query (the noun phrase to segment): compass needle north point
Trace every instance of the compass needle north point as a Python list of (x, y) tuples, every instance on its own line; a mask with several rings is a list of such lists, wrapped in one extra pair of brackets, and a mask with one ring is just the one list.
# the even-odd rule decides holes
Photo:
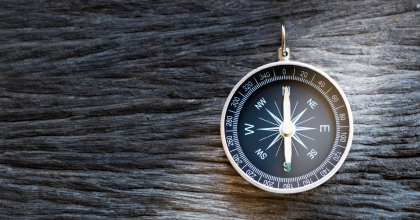
[(294, 125), (292, 124), (291, 119), (290, 109), (289, 86), (285, 86), (284, 92), (283, 105), (283, 111), (284, 123), (281, 124), (280, 129), (281, 134), (284, 136), (284, 148), (285, 160), (287, 168), (287, 171), (290, 172), (291, 168), (292, 153), (291, 148), (291, 136), (293, 136)]

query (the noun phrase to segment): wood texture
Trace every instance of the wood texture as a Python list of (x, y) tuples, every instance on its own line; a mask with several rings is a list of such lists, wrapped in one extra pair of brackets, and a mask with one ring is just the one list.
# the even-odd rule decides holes
[[(146, 218), (211, 219), (215, 218), (262, 219), (420, 219), (420, 1), (400, 1), (270, 1), (110, 1), (26, 1), (4, 0), (0, 5), (0, 219), (37, 218)], [(259, 66), (276, 60), (276, 51), (280, 44), (280, 18), (286, 19), (287, 42), (293, 60), (309, 63), (324, 70), (336, 80), (348, 97), (354, 116), (355, 129), (353, 145), (347, 160), (337, 174), (323, 185), (307, 192), (290, 195), (277, 195), (257, 189), (239, 176), (227, 160), (221, 144), (219, 126), (222, 107), (231, 89), (246, 73)]]

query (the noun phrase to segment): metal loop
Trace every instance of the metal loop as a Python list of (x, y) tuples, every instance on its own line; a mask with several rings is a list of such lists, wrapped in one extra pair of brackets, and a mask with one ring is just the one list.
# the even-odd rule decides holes
[(284, 21), (281, 21), (281, 42), (282, 54), (283, 56), (287, 56), (288, 55), (286, 49), (286, 37), (285, 32)]

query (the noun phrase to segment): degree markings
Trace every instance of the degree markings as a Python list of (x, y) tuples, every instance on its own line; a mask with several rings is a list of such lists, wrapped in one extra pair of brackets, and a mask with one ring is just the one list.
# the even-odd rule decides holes
[(332, 87), (326, 92), (324, 93), (326, 94), (334, 87)]
[[(235, 113), (235, 116), (239, 114), (240, 110), (245, 102), (254, 91), (263, 85), (269, 82), (276, 81), (274, 80), (294, 79), (298, 81), (305, 82), (318, 90), (326, 98), (333, 110), (336, 121), (338, 122), (338, 115), (336, 110), (345, 106), (345, 105), (335, 108), (333, 102), (325, 95), (333, 88), (331, 88), (326, 92), (320, 91), (320, 87), (312, 83), (316, 75), (315, 73), (310, 83), (306, 80), (299, 77), (291, 76), (275, 76), (275, 71), (273, 68), (274, 77), (269, 78), (260, 84), (254, 77), (255, 82), (256, 81), (257, 85), (252, 88), (245, 96), (237, 91), (240, 94), (244, 97), (241, 101), (239, 105), (240, 105), (236, 112), (229, 110), (230, 112)], [(243, 170), (246, 166), (255, 168), (254, 172), (258, 173), (262, 172), (257, 168), (252, 165), (254, 164), (249, 164), (249, 162), (244, 154), (243, 154), (238, 141), (237, 140), (237, 131), (233, 130), (227, 131), (228, 132), (234, 132), (235, 141), (235, 145), (239, 146), (238, 152), (241, 152), (240, 156), (243, 160), (244, 157), (247, 164), (242, 168)], [(309, 174), (315, 175), (318, 181), (319, 179), (316, 173), (319, 172), (324, 167), (326, 162), (328, 162), (335, 167), (332, 163), (326, 160), (331, 159), (334, 148), (331, 152), (327, 159), (317, 168), (311, 172), (305, 175), (306, 179)], [(263, 174), (271, 179), (273, 178), (278, 181), (278, 186), (280, 189), (280, 182), (284, 178), (276, 177), (272, 176), (265, 173)], [(338, 140), (338, 134), (335, 141), (336, 147), (338, 147), (346, 149), (347, 148), (336, 144)], [(337, 123), (337, 128), (344, 127), (350, 127), (348, 126), (339, 126)], [(298, 123), (300, 124), (311, 119), (311, 118), (306, 120)], [(298, 180), (302, 179), (303, 175), (297, 178)], [(299, 135), (303, 136), (300, 132), (295, 132)], [(279, 151), (281, 143), (280, 142), (277, 152)], [(287, 178), (287, 182), (289, 183), (291, 179)], [(269, 136), (277, 135), (275, 133)], [(293, 181), (297, 180), (293, 177)], [(297, 154), (296, 147), (294, 147)], [(238, 119), (236, 116), (236, 122)], [(283, 117), (280, 115), (281, 119)], [(296, 184), (299, 186), (299, 183)], [(273, 124), (275, 123), (270, 122)], [(306, 136), (305, 136), (305, 137), (310, 138)]]

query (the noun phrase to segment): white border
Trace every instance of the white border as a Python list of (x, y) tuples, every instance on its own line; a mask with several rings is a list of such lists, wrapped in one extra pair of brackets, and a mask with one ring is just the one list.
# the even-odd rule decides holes
[[(292, 61), (280, 61), (267, 64), (259, 67), (250, 72), (239, 81), (232, 90), (227, 99), (224, 106), (221, 119), (221, 124), (220, 128), (222, 141), (225, 152), (230, 162), (237, 172), (245, 179), (249, 182), (258, 187), (262, 189), (270, 192), (286, 194), (297, 193), (309, 190), (314, 188), (320, 185), (325, 182), (333, 176), (343, 164), (346, 158), (351, 147), (353, 136), (353, 118), (349, 103), (344, 93), (337, 83), (333, 79), (320, 69), (304, 63)], [(290, 189), (281, 189), (268, 187), (262, 184), (248, 176), (236, 163), (233, 159), (228, 148), (226, 141), (224, 125), (225, 125), (225, 118), (229, 102), (236, 91), (239, 89), (240, 85), (254, 74), (264, 69), (276, 66), (282, 66), (284, 65), (293, 65), (310, 69), (320, 74), (330, 81), (344, 99), (345, 104), (349, 121), (349, 135), (347, 145), (345, 150), (340, 160), (332, 170), (325, 176), (312, 184), (306, 186)]]

